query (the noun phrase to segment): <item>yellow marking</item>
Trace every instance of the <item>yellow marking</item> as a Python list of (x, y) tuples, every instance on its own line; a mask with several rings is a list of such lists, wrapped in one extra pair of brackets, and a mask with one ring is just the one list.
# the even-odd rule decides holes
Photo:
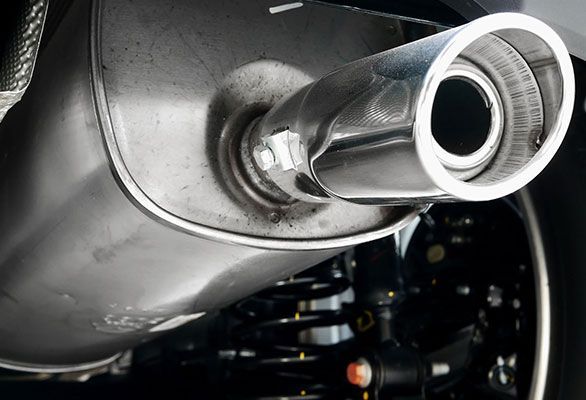
[(389, 291), (388, 293), (388, 297), (393, 298), (395, 297), (395, 292), (393, 291)]
[(295, 314), (295, 319), (297, 322), (300, 318), (300, 314), (301, 313), (297, 312)]
[(303, 360), (305, 359), (305, 353), (303, 352), (301, 352), (299, 356), (300, 359)]
[(359, 317), (358, 318), (356, 322), (357, 322), (357, 328), (359, 332), (364, 332), (371, 328), (375, 325), (375, 323), (372, 312), (368, 311), (365, 310), (363, 315)]
[(301, 393), (300, 391), (301, 396), (306, 396), (306, 394), (307, 394), (305, 390), (301, 390)]
[(365, 400), (369, 400), (369, 395), (368, 391), (364, 391), (362, 395), (362, 399)]

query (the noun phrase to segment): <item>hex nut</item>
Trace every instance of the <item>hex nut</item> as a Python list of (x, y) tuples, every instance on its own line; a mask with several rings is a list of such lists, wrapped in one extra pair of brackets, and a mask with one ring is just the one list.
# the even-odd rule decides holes
[(266, 171), (272, 168), (275, 164), (275, 157), (273, 152), (268, 146), (264, 145), (257, 145), (253, 150), (253, 157), (255, 161), (261, 170)]

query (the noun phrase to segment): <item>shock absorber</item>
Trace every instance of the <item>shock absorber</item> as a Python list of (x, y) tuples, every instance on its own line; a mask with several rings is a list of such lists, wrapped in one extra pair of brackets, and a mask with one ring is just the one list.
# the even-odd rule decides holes
[(231, 311), (239, 321), (231, 329), (230, 339), (235, 349), (228, 366), (228, 391), (233, 399), (288, 399), (340, 399), (340, 378), (343, 374), (344, 362), (340, 362), (340, 354), (344, 354), (345, 342), (321, 344), (308, 342), (302, 333), (312, 329), (346, 325), (350, 319), (350, 313), (342, 309), (316, 309), (303, 310), (301, 306), (342, 293), (349, 288), (350, 282), (343, 267), (342, 257), (338, 257), (323, 263), (299, 275), (280, 282), (275, 286), (236, 304)]
[[(398, 251), (396, 235), (362, 245), (355, 248), (355, 258), (356, 266), (353, 284), (355, 298), (354, 309), (359, 316), (353, 328), (357, 331), (354, 360), (347, 365), (346, 376), (348, 381), (362, 392), (362, 398), (383, 399), (399, 396), (413, 396), (422, 395), (426, 381), (431, 378), (448, 374), (450, 370), (449, 364), (429, 362), (417, 349), (405, 344), (395, 328), (395, 321), (407, 296), (403, 274), (403, 260)], [(365, 318), (371, 323), (363, 323)]]
[(369, 324), (357, 324), (356, 329), (361, 333), (360, 337), (369, 343), (390, 341), (397, 343), (396, 334), (393, 327), (393, 315), (398, 309), (406, 297), (402, 273), (402, 261), (397, 249), (395, 235), (385, 238), (362, 245), (356, 247), (354, 256), (357, 267), (354, 274), (353, 287), (355, 294), (355, 307), (366, 319), (371, 320), (372, 329), (366, 329)]

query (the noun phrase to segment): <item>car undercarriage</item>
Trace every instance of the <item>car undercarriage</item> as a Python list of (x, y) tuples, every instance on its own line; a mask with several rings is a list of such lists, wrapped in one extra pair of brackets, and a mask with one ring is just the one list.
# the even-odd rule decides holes
[(25, 0), (1, 6), (0, 121), (1, 168), (0, 173), (0, 392), (4, 398), (83, 399), (165, 396), (176, 399), (417, 399), (444, 400), (582, 399), (586, 391), (581, 374), (586, 293), (583, 289), (585, 198), (585, 30), (575, 19), (585, 8), (577, 1), (557, 9), (539, 0), (498, 4), (487, 1), (302, 1), (298, 2), (203, 0)]

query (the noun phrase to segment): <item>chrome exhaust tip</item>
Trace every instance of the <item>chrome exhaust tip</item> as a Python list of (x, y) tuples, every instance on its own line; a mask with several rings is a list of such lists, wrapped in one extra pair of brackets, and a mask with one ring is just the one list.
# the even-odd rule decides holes
[[(465, 200), (488, 200), (508, 195), (526, 185), (542, 171), (553, 157), (560, 146), (567, 130), (572, 114), (575, 88), (573, 70), (570, 58), (564, 44), (554, 31), (543, 23), (531, 17), (508, 13), (489, 16), (468, 24), (455, 34), (429, 69), (418, 108), (419, 117), (414, 124), (414, 137), (421, 162), (426, 172), (439, 188), (454, 198)], [(442, 121), (442, 109), (450, 107), (446, 95), (455, 90), (461, 98), (465, 92), (469, 114), (456, 121)], [(475, 134), (462, 135), (462, 127), (473, 127), (466, 132)], [(478, 116), (469, 122), (471, 116)]]
[[(570, 122), (574, 99), (574, 80), (572, 64), (566, 48), (559, 36), (543, 22), (522, 14), (504, 13), (484, 17), (467, 24), (349, 64), (314, 82), (278, 104), (262, 119), (255, 144), (274, 151), (275, 167), (263, 168), (270, 179), (291, 196), (307, 201), (329, 201), (337, 199), (363, 204), (408, 204), (458, 200), (481, 201), (505, 196), (525, 186), (545, 168), (560, 146)], [(279, 163), (279, 159), (294, 157), (295, 163)], [(294, 149), (283, 136), (284, 131), (294, 144)], [(293, 165), (283, 169), (278, 165)]]

